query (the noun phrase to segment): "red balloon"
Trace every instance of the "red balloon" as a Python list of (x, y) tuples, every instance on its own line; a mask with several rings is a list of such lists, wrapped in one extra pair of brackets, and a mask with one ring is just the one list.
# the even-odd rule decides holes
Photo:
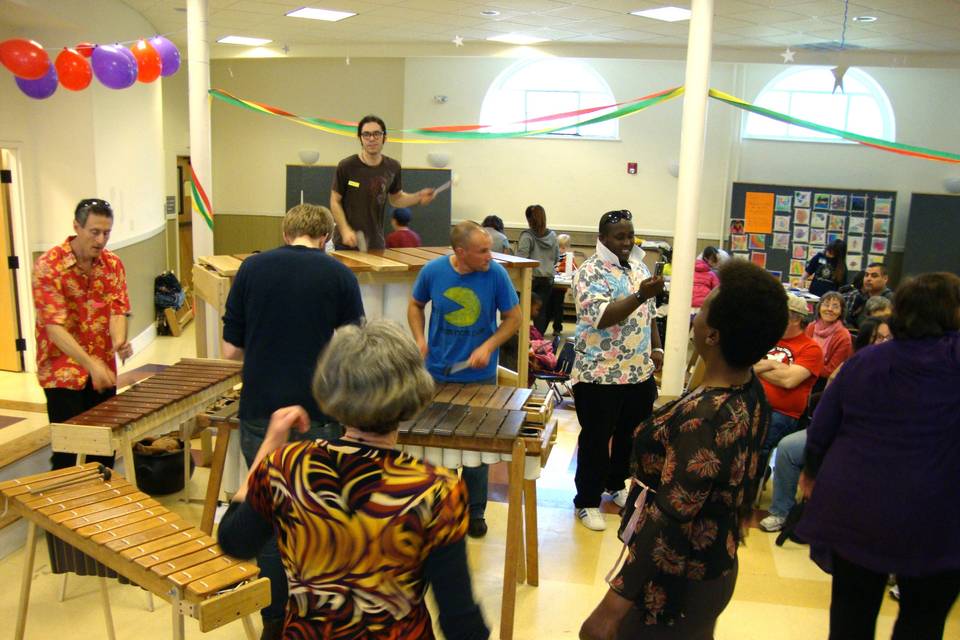
[(65, 48), (57, 55), (55, 66), (60, 83), (64, 88), (74, 91), (79, 91), (84, 89), (91, 83), (93, 74), (88, 60), (75, 49)]
[(154, 47), (144, 40), (141, 39), (130, 49), (136, 59), (138, 72), (137, 79), (140, 83), (151, 83), (159, 77), (162, 69), (161, 57)]
[(50, 62), (49, 57), (40, 44), (34, 41), (22, 39), (11, 39), (0, 43), (0, 62), (15, 75), (23, 79), (34, 80), (44, 77), (49, 72)]
[(87, 58), (91, 57), (94, 49), (97, 45), (93, 43), (87, 42), (82, 42), (77, 44), (75, 48), (83, 57)]

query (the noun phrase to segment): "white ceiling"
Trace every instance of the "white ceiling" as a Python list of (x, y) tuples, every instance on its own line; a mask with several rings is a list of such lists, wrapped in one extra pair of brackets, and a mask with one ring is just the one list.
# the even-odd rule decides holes
[[(567, 45), (608, 45), (612, 47), (685, 47), (688, 22), (669, 23), (629, 15), (630, 11), (668, 5), (672, 3), (638, 0), (209, 0), (211, 39), (231, 34), (269, 38), (277, 49), (343, 45), (449, 45), (451, 54), (480, 55), (488, 36), (519, 31), (552, 40), (551, 47)], [(820, 43), (838, 43), (843, 28), (844, 0), (715, 0), (714, 42), (718, 50), (732, 49), (800, 47)], [(960, 54), (960, 0), (858, 0), (850, 2), (845, 41), (851, 48), (886, 53)], [(146, 17), (160, 33), (173, 33), (173, 40), (185, 41), (185, 0), (123, 0)], [(359, 14), (335, 24), (287, 17), (285, 12), (304, 6), (351, 11)], [(237, 48), (229, 45), (216, 45), (212, 54), (232, 56)], [(853, 22), (853, 16), (874, 15), (879, 20), (868, 24)], [(452, 38), (460, 35), (465, 46), (453, 52)], [(500, 11), (494, 18), (481, 15), (482, 10)], [(689, 0), (677, 0), (676, 6), (689, 6)]]

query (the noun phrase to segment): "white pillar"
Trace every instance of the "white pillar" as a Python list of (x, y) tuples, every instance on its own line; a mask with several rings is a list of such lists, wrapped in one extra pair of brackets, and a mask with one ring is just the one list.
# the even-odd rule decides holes
[[(213, 200), (210, 103), (208, 92), (210, 85), (208, 26), (208, 0), (187, 0), (187, 7), (190, 155), (191, 167), (211, 202), (211, 207), (215, 212), (215, 204)], [(192, 214), (192, 236), (194, 261), (199, 256), (208, 256), (214, 254), (213, 233), (201, 216)], [(205, 326), (206, 353), (208, 357), (220, 357), (220, 323), (216, 310), (210, 305), (202, 305), (206, 312), (205, 322), (198, 323), (198, 329)], [(202, 338), (198, 335), (198, 344)]]
[(689, 330), (694, 265), (698, 226), (712, 41), (713, 0), (693, 0), (688, 42), (680, 149), (677, 206), (673, 245), (672, 272), (662, 388), (664, 396), (678, 396), (683, 388)]

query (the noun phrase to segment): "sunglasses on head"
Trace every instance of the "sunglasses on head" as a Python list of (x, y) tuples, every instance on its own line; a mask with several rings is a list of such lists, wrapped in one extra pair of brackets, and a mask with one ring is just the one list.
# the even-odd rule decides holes
[(92, 198), (90, 199), (84, 199), (79, 202), (76, 208), (76, 213), (79, 213), (84, 210), (88, 210), (93, 208), (106, 209), (112, 212), (112, 207), (109, 202), (101, 199)]
[(620, 210), (618, 211), (611, 211), (604, 214), (601, 219), (600, 224), (604, 225), (607, 224), (615, 224), (623, 220), (632, 221), (632, 213), (628, 210)]

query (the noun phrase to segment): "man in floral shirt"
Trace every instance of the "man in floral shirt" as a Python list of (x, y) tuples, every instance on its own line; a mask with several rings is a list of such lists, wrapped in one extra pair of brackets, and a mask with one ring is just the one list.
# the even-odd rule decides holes
[[(127, 317), (130, 307), (123, 264), (116, 255), (105, 249), (113, 224), (113, 210), (108, 202), (97, 199), (84, 199), (79, 202), (75, 210), (73, 226), (76, 233), (38, 258), (33, 273), (33, 292), (35, 305), (38, 379), (46, 394), (48, 418), (52, 422), (63, 422), (116, 394), (116, 354), (125, 359), (132, 355), (132, 348), (127, 339)], [(54, 469), (75, 464), (75, 455), (66, 453), (54, 453), (51, 462)], [(104, 461), (112, 465), (112, 457)]]
[(651, 414), (657, 391), (653, 373), (662, 366), (663, 351), (656, 323), (655, 297), (663, 288), (662, 277), (652, 277), (643, 262), (643, 251), (635, 246), (632, 213), (624, 210), (605, 213), (600, 220), (596, 253), (585, 261), (575, 275), (573, 286), (577, 316), (575, 343), (576, 358), (571, 374), (577, 414), (581, 427), (578, 443), (575, 504), (577, 518), (589, 529), (601, 531), (607, 527), (599, 509), (605, 490), (619, 507), (624, 507), (627, 492), (624, 485), (628, 475), (633, 429)]

